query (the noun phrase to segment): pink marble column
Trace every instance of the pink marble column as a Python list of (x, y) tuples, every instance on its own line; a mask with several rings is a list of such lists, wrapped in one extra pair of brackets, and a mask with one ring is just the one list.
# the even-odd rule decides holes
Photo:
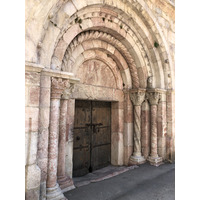
[(167, 129), (166, 146), (166, 157), (169, 162), (174, 162), (175, 158), (175, 138), (175, 117), (174, 119), (175, 113), (175, 97), (174, 90), (168, 90), (167, 93)]
[(58, 141), (59, 127), (60, 107), (60, 99), (62, 94), (64, 90), (69, 84), (67, 80), (64, 81), (60, 78), (56, 78), (52, 77), (51, 88), (51, 93), (50, 114), (50, 122), (49, 141), (49, 145), (48, 150), (49, 148), (48, 157), (48, 162), (47, 181), (46, 185), (47, 187), (47, 200), (57, 200), (66, 199), (63, 194), (57, 182), (57, 175), (58, 155)]
[(158, 137), (158, 155), (164, 159), (162, 160), (166, 160), (166, 144), (167, 128), (166, 111), (166, 91), (162, 90), (160, 92), (161, 96), (160, 100), (158, 104), (158, 111), (157, 115), (158, 115), (157, 119)]
[(142, 156), (141, 149), (141, 105), (145, 98), (145, 90), (140, 89), (138, 90), (131, 90), (130, 93), (130, 97), (132, 102), (134, 106), (134, 125), (133, 123), (134, 129), (134, 150), (132, 155), (130, 158), (130, 163), (133, 164), (142, 164), (145, 162), (145, 158)]
[(149, 92), (147, 93), (148, 99), (150, 103), (151, 107), (150, 112), (151, 110), (151, 153), (148, 159), (151, 165), (158, 166), (161, 164), (162, 164), (162, 158), (158, 156), (157, 149), (157, 107), (160, 96), (161, 95), (157, 92), (156, 92), (152, 91), (154, 92)]
[(66, 169), (65, 171), (66, 163), (66, 141), (67, 133), (66, 135), (67, 129), (67, 115), (68, 109), (67, 111), (69, 97), (71, 93), (70, 90), (72, 89), (66, 89), (62, 97), (61, 104), (60, 115), (59, 134), (59, 145), (58, 150), (59, 148), (58, 157), (58, 167), (57, 171), (58, 177), (58, 182), (63, 192), (65, 192), (74, 188), (73, 180), (68, 176), (66, 174)]
[(142, 128), (141, 129), (142, 151), (144, 158), (147, 159), (149, 155), (150, 151), (150, 115), (149, 104), (147, 100), (146, 100), (142, 103), (142, 107), (141, 109), (142, 111), (141, 116), (142, 120), (141, 118), (141, 124)]

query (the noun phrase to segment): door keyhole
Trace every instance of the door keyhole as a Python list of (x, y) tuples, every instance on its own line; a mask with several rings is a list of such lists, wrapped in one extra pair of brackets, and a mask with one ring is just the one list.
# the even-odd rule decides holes
[(80, 137), (78, 136), (77, 135), (76, 140), (80, 140)]

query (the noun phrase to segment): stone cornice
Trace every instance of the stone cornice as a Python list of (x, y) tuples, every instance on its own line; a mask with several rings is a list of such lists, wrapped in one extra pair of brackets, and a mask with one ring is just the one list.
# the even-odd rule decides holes
[(57, 78), (68, 79), (70, 83), (75, 83), (73, 84), (78, 83), (80, 82), (80, 79), (75, 78), (73, 73), (65, 72), (61, 71), (57, 71), (50, 69), (45, 69), (47, 68), (43, 69), (42, 74), (43, 75), (49, 76)]
[(41, 72), (44, 68), (44, 66), (39, 64), (27, 62), (25, 62), (25, 71), (28, 72), (26, 71), (31, 72)]
[(146, 89), (147, 93), (154, 92), (162, 93), (166, 93), (168, 91), (165, 89), (157, 88), (153, 88), (151, 89), (147, 89), (147, 91)]
[(176, 91), (173, 89), (169, 89), (168, 88), (167, 93), (174, 93)]
[(130, 89), (129, 91), (130, 93), (141, 92), (146, 92), (146, 89), (144, 88), (133, 88), (135, 89)]
[(80, 79), (74, 77), (74, 74), (69, 72), (58, 71), (47, 68), (46, 69), (43, 65), (34, 63), (26, 62), (25, 65), (25, 71), (32, 72), (38, 72), (42, 74), (43, 75), (53, 77), (59, 78), (68, 79), (70, 83), (74, 83), (73, 84), (81, 82), (80, 81)]

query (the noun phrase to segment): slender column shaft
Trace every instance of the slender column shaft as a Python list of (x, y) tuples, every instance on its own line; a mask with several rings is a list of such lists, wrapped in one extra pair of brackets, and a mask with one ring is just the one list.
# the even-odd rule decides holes
[(134, 116), (134, 124), (133, 122), (134, 130), (133, 140), (134, 148), (133, 154), (130, 158), (130, 164), (143, 164), (145, 161), (144, 157), (142, 156), (141, 149), (141, 105), (144, 100), (145, 96), (145, 91), (140, 89), (138, 90), (136, 90), (130, 91), (130, 97), (132, 102), (134, 106), (134, 112), (133, 110)]
[(148, 159), (150, 163), (151, 164), (155, 166), (160, 166), (158, 165), (162, 164), (162, 158), (158, 156), (157, 151), (157, 108), (158, 102), (160, 98), (160, 93), (155, 91), (152, 91), (147, 94), (149, 101), (151, 105), (151, 154), (149, 158)]
[(141, 118), (141, 138), (142, 152), (145, 159), (149, 156), (150, 152), (150, 145), (151, 147), (150, 142), (150, 113), (149, 106), (147, 101), (146, 101), (142, 104), (141, 113), (142, 111)]
[(134, 108), (134, 151), (133, 155), (136, 156), (141, 156), (141, 106), (137, 105), (135, 105)]
[(66, 199), (63, 194), (57, 182), (57, 177), (58, 157), (58, 148), (59, 128), (60, 108), (60, 100), (62, 93), (63, 95), (64, 88), (66, 88), (69, 84), (68, 80), (63, 80), (60, 78), (52, 78), (51, 89), (51, 93), (50, 114), (50, 120), (49, 141), (48, 164), (47, 183), (46, 182), (47, 190), (47, 200), (57, 200)]
[(50, 120), (50, 124), (49, 143), (49, 151), (48, 158), (49, 158), (48, 162), (48, 166), (47, 183), (47, 188), (50, 188), (55, 187), (55, 186), (57, 182), (57, 167), (58, 145), (58, 131), (59, 119), (59, 115), (60, 99), (51, 99), (51, 107)]
[(157, 150), (157, 105), (151, 105), (151, 156), (154, 157), (158, 157)]
[(59, 145), (58, 162), (58, 177), (61, 176), (65, 176), (65, 153), (66, 137), (66, 122), (67, 108), (68, 100), (63, 99), (62, 101), (61, 99), (61, 105), (60, 116), (59, 133)]
[(58, 182), (60, 186), (60, 187), (64, 192), (74, 188), (74, 185), (72, 179), (68, 176), (66, 174), (66, 168), (65, 170), (66, 164), (66, 140), (67, 122), (67, 115), (68, 99), (62, 99), (61, 101), (60, 118), (59, 131), (59, 135), (58, 158), (58, 167), (57, 171), (58, 175)]

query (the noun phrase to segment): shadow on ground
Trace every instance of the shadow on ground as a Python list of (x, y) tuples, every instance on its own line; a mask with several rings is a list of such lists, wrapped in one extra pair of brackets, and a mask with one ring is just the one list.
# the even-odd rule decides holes
[(131, 169), (119, 175), (99, 182), (91, 183), (87, 185), (80, 187), (70, 191), (66, 192), (65, 195), (69, 200), (175, 200), (175, 164), (165, 164), (158, 167), (155, 167), (148, 164), (142, 164), (139, 168)]

